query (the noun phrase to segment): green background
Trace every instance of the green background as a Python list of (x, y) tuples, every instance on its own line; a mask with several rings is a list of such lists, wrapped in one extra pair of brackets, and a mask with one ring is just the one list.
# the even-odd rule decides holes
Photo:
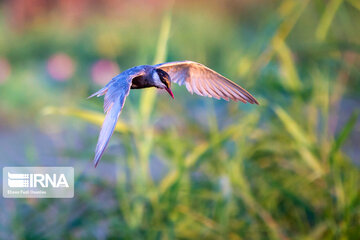
[[(217, 239), (358, 239), (360, 235), (360, 127), (358, 117), (360, 102), (360, 2), (356, 0), (210, 1), (65, 1), (0, 1), (0, 166), (75, 166), (75, 197), (71, 199), (0, 199), (0, 238), (6, 239)], [(133, 66), (178, 60), (193, 60), (207, 65), (245, 88), (258, 99), (260, 106), (211, 99), (189, 94), (185, 87), (172, 86), (176, 100), (155, 89), (131, 91), (110, 144), (97, 169), (92, 168), (92, 160), (99, 130), (104, 117), (101, 99), (86, 99), (111, 79), (103, 78)]]

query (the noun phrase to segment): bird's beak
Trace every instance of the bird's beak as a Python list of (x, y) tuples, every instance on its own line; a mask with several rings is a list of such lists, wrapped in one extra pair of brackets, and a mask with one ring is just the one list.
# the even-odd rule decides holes
[(166, 87), (165, 89), (174, 100), (174, 96), (171, 90), (171, 89)]

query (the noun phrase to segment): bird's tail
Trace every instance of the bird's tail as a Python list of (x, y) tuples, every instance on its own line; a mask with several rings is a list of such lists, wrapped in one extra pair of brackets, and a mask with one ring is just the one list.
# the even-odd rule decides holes
[(95, 151), (94, 164), (95, 168), (97, 166), (103, 154), (104, 150), (105, 150), (112, 135), (125, 100), (126, 97), (122, 91), (118, 91), (114, 86), (108, 85), (110, 86), (106, 86), (90, 96), (89, 98), (95, 96), (99, 97), (100, 96), (105, 95), (104, 102), (104, 112), (106, 112), (106, 116), (102, 126)]

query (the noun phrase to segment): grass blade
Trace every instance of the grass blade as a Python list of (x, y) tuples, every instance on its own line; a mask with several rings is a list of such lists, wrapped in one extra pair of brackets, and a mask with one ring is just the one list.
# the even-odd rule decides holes
[[(45, 115), (59, 115), (70, 116), (75, 117), (96, 125), (101, 126), (103, 123), (105, 116), (104, 114), (97, 112), (88, 110), (84, 110), (75, 108), (67, 107), (58, 107), (48, 106), (42, 109), (42, 114)], [(130, 127), (119, 119), (116, 126), (114, 131), (121, 132), (123, 132), (122, 133), (131, 131)]]
[(327, 6), (320, 20), (320, 22), (316, 30), (316, 38), (321, 42), (325, 40), (327, 34), (334, 17), (343, 0), (332, 0)]
[(314, 155), (309, 149), (311, 148), (311, 143), (310, 139), (306, 134), (291, 116), (284, 110), (280, 107), (279, 106), (275, 107), (275, 112), (285, 127), (288, 132), (293, 138), (298, 145), (297, 150), (302, 157), (303, 159), (310, 168), (315, 172), (316, 176), (321, 176), (324, 172), (324, 171), (318, 160)]
[(359, 114), (359, 112), (358, 111), (354, 111), (345, 125), (334, 142), (331, 149), (330, 154), (331, 159), (334, 155), (340, 148), (349, 136), (356, 124)]
[[(156, 63), (164, 62), (166, 58), (167, 41), (168, 41), (171, 25), (171, 15), (172, 14), (168, 13), (163, 18), (159, 37), (157, 47), (156, 55), (153, 64), (158, 64)], [(156, 91), (153, 90), (155, 89), (143, 89), (143, 92), (141, 96), (140, 107), (140, 113), (142, 117), (143, 123), (147, 124), (148, 121), (154, 106), (156, 98)]]

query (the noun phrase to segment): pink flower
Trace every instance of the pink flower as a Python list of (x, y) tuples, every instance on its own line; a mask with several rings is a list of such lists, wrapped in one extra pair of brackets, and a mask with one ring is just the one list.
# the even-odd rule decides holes
[(56, 53), (50, 57), (47, 63), (47, 68), (48, 72), (52, 78), (58, 81), (65, 81), (71, 78), (73, 75), (75, 71), (75, 64), (71, 57), (64, 53)]
[(94, 84), (95, 83), (102, 86), (109, 82), (112, 78), (119, 74), (120, 70), (118, 65), (114, 62), (109, 60), (102, 59), (93, 64), (93, 65), (91, 69), (91, 73)]

